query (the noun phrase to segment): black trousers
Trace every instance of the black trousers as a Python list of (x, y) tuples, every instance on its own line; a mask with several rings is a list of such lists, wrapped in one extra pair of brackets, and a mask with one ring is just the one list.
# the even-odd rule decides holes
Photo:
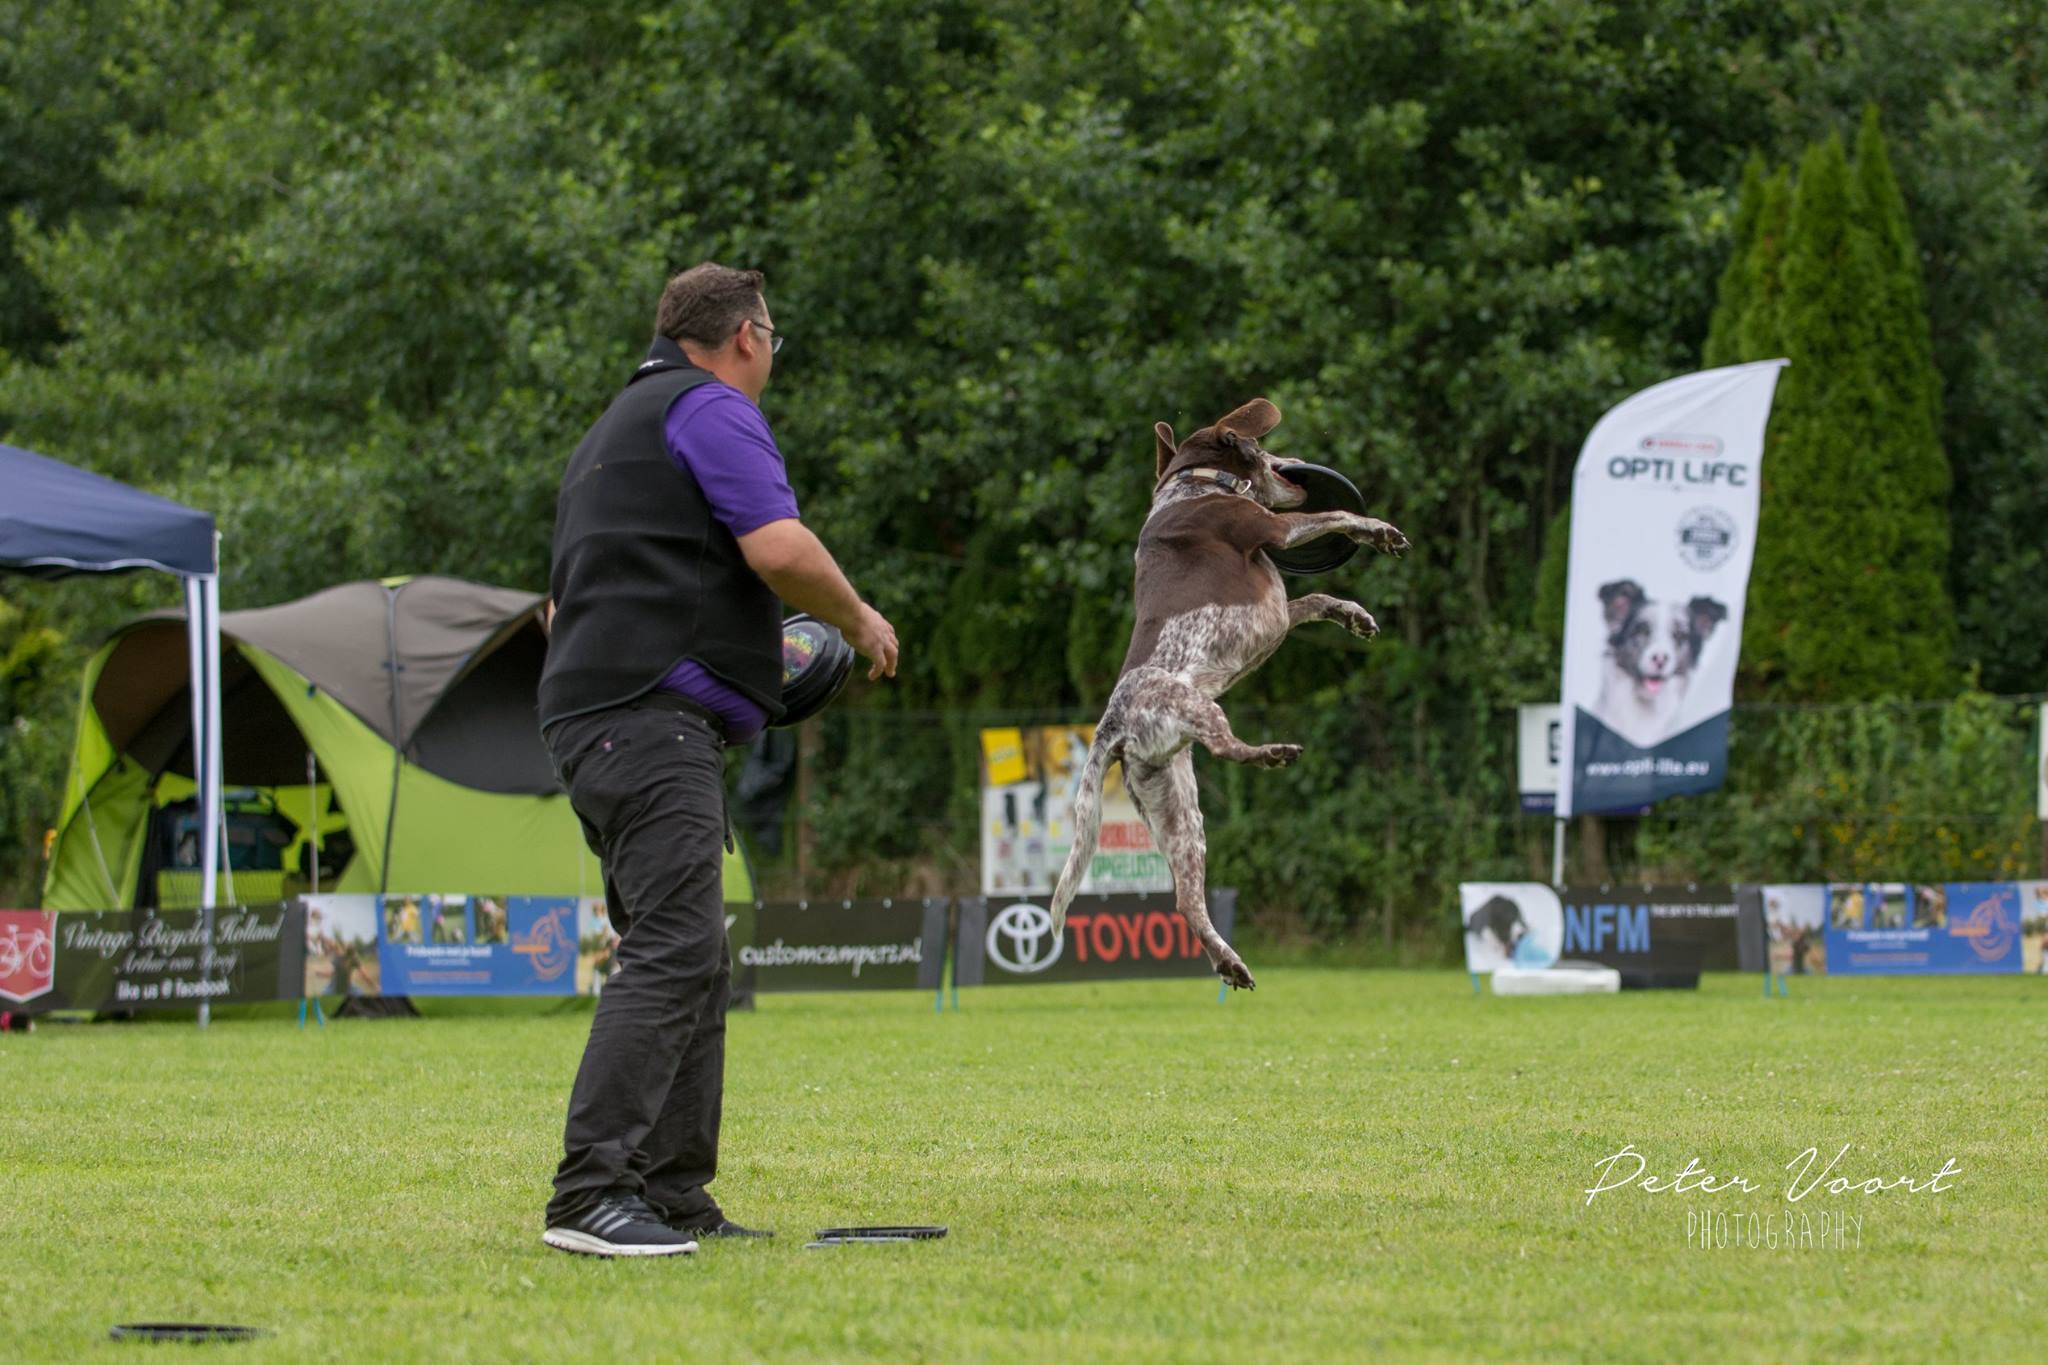
[(568, 1102), (563, 1153), (546, 1216), (550, 1225), (575, 1217), (615, 1189), (639, 1193), (674, 1222), (692, 1226), (716, 1224), (723, 1214), (706, 1188), (715, 1175), (722, 1104), (725, 1022), (731, 979), (721, 878), (726, 827), (722, 741), (707, 720), (646, 701), (556, 722), (545, 738), (590, 846), (602, 861), (608, 912), (621, 937)]

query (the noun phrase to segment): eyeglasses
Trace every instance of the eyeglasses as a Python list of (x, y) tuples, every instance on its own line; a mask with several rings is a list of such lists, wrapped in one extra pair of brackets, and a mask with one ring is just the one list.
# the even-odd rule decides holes
[(776, 330), (750, 318), (749, 323), (758, 330), (769, 335), (769, 347), (771, 355), (778, 354), (784, 344), (785, 337)]

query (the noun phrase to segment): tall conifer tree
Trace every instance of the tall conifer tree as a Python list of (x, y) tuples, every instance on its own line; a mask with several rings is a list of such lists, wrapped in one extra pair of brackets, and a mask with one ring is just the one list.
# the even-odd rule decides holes
[(1726, 271), (1706, 350), (1708, 365), (1786, 356), (1792, 362), (1780, 382), (1766, 446), (1761, 515), (1742, 651), (1746, 692), (1781, 698), (1830, 699), (1939, 695), (1950, 687), (1954, 629), (1946, 588), (1948, 470), (1938, 437), (1938, 390), (1912, 232), (1873, 114), (1866, 114), (1853, 170), (1838, 135), (1808, 147), (1795, 180), (1751, 166), (1743, 190), (1757, 200), (1738, 215), (1741, 255)]

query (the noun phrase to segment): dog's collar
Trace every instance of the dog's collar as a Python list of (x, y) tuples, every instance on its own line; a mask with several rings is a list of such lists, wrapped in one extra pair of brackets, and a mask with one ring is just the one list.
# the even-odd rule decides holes
[(1249, 495), (1252, 486), (1250, 480), (1222, 469), (1200, 467), (1181, 471), (1174, 476), (1173, 482), (1198, 481), (1212, 483), (1234, 494)]

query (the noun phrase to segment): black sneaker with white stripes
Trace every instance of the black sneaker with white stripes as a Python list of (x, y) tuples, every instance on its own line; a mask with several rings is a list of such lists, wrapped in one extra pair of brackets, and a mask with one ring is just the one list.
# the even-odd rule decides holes
[(697, 1241), (672, 1228), (637, 1194), (612, 1194), (575, 1219), (548, 1227), (542, 1236), (546, 1245), (560, 1250), (603, 1257), (676, 1255), (696, 1252)]

